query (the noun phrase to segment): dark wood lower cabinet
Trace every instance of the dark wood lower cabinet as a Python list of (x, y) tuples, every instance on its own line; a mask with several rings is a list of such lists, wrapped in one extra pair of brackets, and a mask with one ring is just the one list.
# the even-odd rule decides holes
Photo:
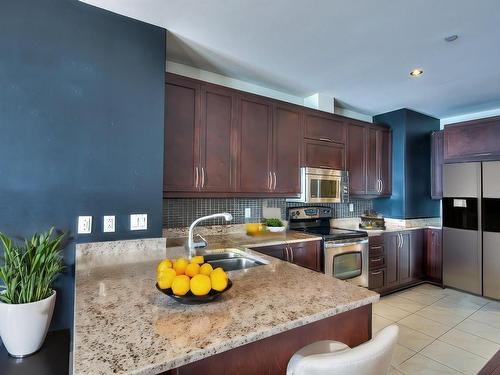
[(429, 228), (425, 230), (425, 270), (426, 278), (430, 281), (434, 282), (438, 284), (442, 284), (442, 280), (443, 274), (442, 269), (443, 265), (442, 263), (443, 259), (442, 250), (442, 230), (440, 229)]
[(301, 266), (320, 272), (322, 271), (321, 250), (321, 241), (305, 241), (305, 242), (285, 244), (270, 246), (254, 247), (252, 250), (277, 258), (288, 261)]
[(257, 374), (280, 375), (285, 374), (288, 362), (294, 353), (303, 347), (314, 342), (322, 340), (334, 340), (342, 342), (351, 347), (359, 345), (371, 339), (372, 333), (371, 319), (372, 313), (372, 305), (370, 304), (344, 313), (277, 334), (204, 359), (167, 372), (163, 375), (189, 375), (194, 374), (215, 375), (226, 374), (253, 375)]
[(412, 285), (420, 282), (425, 279), (426, 275), (425, 268), (425, 256), (424, 229), (416, 229), (397, 232), (389, 232), (379, 236), (370, 237), (369, 268), (369, 288), (383, 294), (391, 292), (400, 288)]

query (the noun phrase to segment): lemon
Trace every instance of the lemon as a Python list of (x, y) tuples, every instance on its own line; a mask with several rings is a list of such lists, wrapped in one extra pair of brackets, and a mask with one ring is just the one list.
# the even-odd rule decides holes
[(192, 277), (196, 276), (200, 271), (200, 265), (196, 263), (191, 263), (189, 264), (188, 264), (185, 270), (185, 275)]
[(195, 256), (193, 257), (192, 257), (190, 261), (191, 263), (195, 263), (200, 265), (204, 263), (204, 257), (202, 256)]
[[(225, 273), (222, 267), (218, 267), (211, 272), (223, 272), (225, 275)], [(227, 275), (226, 276), (227, 278)]]
[(217, 291), (222, 291), (226, 289), (228, 283), (228, 279), (226, 274), (223, 270), (219, 271), (215, 270), (211, 273), (210, 277), (212, 290), (213, 289)]
[(173, 267), (178, 275), (183, 275), (187, 266), (190, 263), (184, 258), (179, 258), (173, 263)]
[(174, 277), (171, 287), (174, 294), (178, 296), (184, 296), (190, 289), (190, 279), (188, 276), (184, 275), (178, 275)]
[(210, 276), (210, 275), (213, 270), (213, 267), (208, 263), (204, 263), (200, 268), (200, 274), (207, 275), (205, 276)]
[(158, 274), (170, 268), (172, 268), (172, 263), (169, 259), (165, 259), (159, 263), (157, 267), (157, 272)]
[(206, 295), (210, 292), (211, 288), (211, 282), (210, 277), (206, 276), (207, 275), (198, 274), (193, 277), (190, 281), (190, 288), (192, 293), (197, 296), (202, 296)]
[(157, 277), (158, 285), (161, 289), (167, 289), (171, 287), (173, 281), (176, 276), (176, 272), (175, 270), (171, 268), (167, 268), (166, 270), (159, 273), (158, 274), (158, 279)]

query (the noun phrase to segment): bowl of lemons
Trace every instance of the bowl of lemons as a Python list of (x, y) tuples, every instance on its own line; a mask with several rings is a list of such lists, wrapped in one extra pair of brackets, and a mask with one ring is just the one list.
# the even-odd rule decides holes
[(232, 284), (224, 270), (220, 267), (213, 269), (212, 265), (204, 262), (204, 256), (196, 256), (188, 260), (184, 258), (179, 258), (175, 260), (165, 259), (160, 262), (157, 267), (157, 281), (156, 285), (157, 289), (171, 298), (183, 304), (200, 304), (212, 302), (218, 298), (222, 293), (230, 289)]

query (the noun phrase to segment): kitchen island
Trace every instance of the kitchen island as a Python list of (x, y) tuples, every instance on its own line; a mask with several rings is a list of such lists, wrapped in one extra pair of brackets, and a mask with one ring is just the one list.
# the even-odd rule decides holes
[(74, 374), (160, 374), (175, 368), (182, 375), (201, 371), (205, 374), (220, 371), (244, 373), (259, 373), (264, 369), (270, 373), (283, 373), (287, 362), (293, 352), (308, 343), (322, 339), (337, 339), (354, 346), (371, 339), (371, 304), (378, 300), (378, 294), (311, 270), (254, 252), (241, 247), (235, 250), (264, 261), (265, 265), (228, 273), (234, 284), (216, 303), (193, 306), (180, 305), (155, 289), (156, 265), (161, 258), (185, 255), (183, 247), (166, 248), (165, 239), (151, 239), (79, 245), (77, 249), (76, 278)]

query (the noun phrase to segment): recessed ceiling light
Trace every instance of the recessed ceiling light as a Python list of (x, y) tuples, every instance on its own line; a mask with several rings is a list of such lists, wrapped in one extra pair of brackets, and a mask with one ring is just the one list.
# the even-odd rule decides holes
[(416, 69), (412, 70), (409, 74), (414, 77), (419, 76), (423, 74), (423, 70), (421, 69)]
[(455, 35), (451, 35), (444, 38), (446, 40), (444, 41), (451, 42), (452, 42), (458, 39), (458, 35), (454, 34)]

